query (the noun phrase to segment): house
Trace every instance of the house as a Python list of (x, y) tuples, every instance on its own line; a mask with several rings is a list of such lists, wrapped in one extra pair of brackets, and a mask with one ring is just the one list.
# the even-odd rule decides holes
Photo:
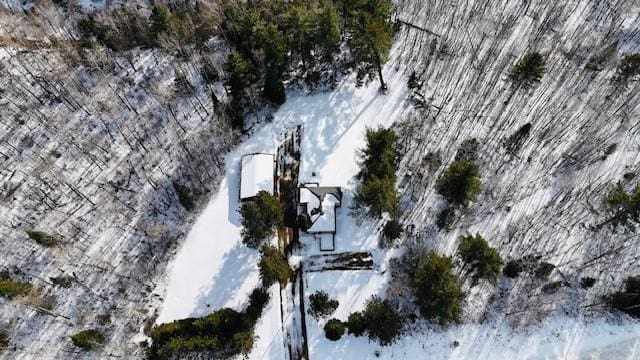
[(342, 192), (340, 187), (321, 187), (316, 183), (303, 184), (299, 189), (298, 208), (298, 215), (304, 225), (302, 229), (305, 233), (313, 235), (320, 243), (320, 250), (325, 251), (333, 251), (335, 247), (336, 219), (336, 209), (341, 206), (342, 196)]
[(265, 191), (272, 195), (275, 193), (274, 181), (275, 175), (275, 158), (273, 154), (259, 153), (242, 155), (241, 160), (241, 175), (239, 196), (240, 200), (245, 200), (253, 198), (261, 191)]

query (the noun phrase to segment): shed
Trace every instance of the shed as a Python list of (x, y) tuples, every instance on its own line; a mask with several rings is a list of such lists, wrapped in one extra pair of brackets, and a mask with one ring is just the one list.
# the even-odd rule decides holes
[(272, 195), (274, 194), (275, 160), (274, 154), (258, 153), (243, 155), (241, 159), (241, 169), (240, 200), (245, 200), (253, 198), (261, 191), (265, 191)]

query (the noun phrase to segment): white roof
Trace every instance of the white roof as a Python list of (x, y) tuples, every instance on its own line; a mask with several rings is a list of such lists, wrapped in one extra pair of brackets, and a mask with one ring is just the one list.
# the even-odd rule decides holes
[[(316, 214), (311, 216), (313, 223), (311, 227), (306, 231), (310, 233), (321, 232), (336, 232), (336, 223), (335, 210), (336, 206), (340, 204), (339, 200), (335, 196), (331, 194), (326, 194), (322, 202), (321, 207), (322, 205), (321, 213)], [(308, 208), (309, 212), (312, 209)]]
[(241, 157), (241, 176), (240, 199), (246, 199), (256, 196), (261, 191), (265, 191), (273, 195), (274, 191), (274, 155), (270, 154), (251, 154)]

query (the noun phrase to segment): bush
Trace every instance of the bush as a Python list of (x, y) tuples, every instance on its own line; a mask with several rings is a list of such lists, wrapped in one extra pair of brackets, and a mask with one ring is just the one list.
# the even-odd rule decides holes
[(187, 211), (191, 211), (195, 208), (195, 204), (194, 197), (190, 188), (179, 183), (174, 181), (173, 184), (174, 189), (178, 197), (180, 203)]
[(435, 254), (431, 254), (419, 262), (416, 272), (413, 275), (411, 281), (414, 294), (417, 303), (423, 316), (428, 319), (436, 319), (442, 324), (458, 321), (462, 312), (462, 306), (463, 294), (452, 272), (453, 264), (450, 258), (441, 256)]
[(629, 80), (636, 76), (640, 75), (640, 54), (632, 54), (624, 56), (617, 69), (616, 74), (614, 80), (618, 83), (624, 87), (626, 87)]
[(270, 296), (266, 289), (259, 287), (252, 291), (249, 297), (249, 302), (245, 312), (247, 318), (253, 325), (260, 318), (265, 307), (269, 301)]
[(392, 241), (399, 238), (401, 235), (403, 231), (402, 225), (397, 221), (397, 220), (394, 219), (387, 221), (383, 229), (383, 235), (385, 239)]
[(376, 341), (383, 346), (389, 345), (400, 335), (403, 325), (402, 321), (399, 315), (390, 307), (388, 303), (382, 300), (378, 297), (375, 296), (368, 300), (364, 310), (362, 312), (362, 319), (366, 327), (369, 339)]
[(82, 349), (87, 351), (96, 349), (102, 346), (105, 340), (103, 335), (98, 330), (92, 329), (88, 329), (75, 334), (70, 337), (74, 345)]
[(580, 284), (581, 288), (585, 289), (593, 287), (596, 281), (596, 279), (591, 277), (584, 277), (580, 279)]
[(360, 160), (360, 170), (357, 176), (359, 181), (354, 199), (354, 209), (365, 210), (368, 217), (379, 218), (386, 212), (394, 216), (397, 212), (398, 200), (395, 187), (397, 160), (396, 145), (397, 137), (394, 131), (390, 129), (380, 128), (376, 130), (367, 129), (366, 136), (366, 147), (361, 151)]
[(283, 286), (286, 284), (291, 275), (291, 270), (286, 259), (280, 251), (275, 247), (264, 245), (261, 249), (261, 258), (259, 264), (259, 270), (263, 285), (266, 287), (270, 286), (276, 282), (279, 282)]
[(336, 310), (339, 305), (338, 301), (330, 298), (326, 292), (322, 291), (319, 291), (309, 296), (310, 305), (310, 309), (308, 311), (313, 317), (318, 318), (332, 314)]
[(542, 286), (541, 290), (545, 293), (550, 294), (555, 293), (563, 286), (563, 282), (561, 281), (555, 281), (546, 284)]
[(475, 201), (480, 190), (480, 186), (479, 171), (477, 165), (471, 162), (463, 160), (456, 160), (446, 169), (437, 181), (436, 186), (437, 191), (451, 204), (457, 206), (466, 206), (469, 201)]
[(0, 279), (0, 296), (5, 298), (12, 299), (20, 295), (24, 295), (30, 291), (32, 287), (29, 283), (19, 282), (21, 281), (16, 281), (6, 278), (2, 278), (4, 279)]
[(264, 191), (260, 191), (255, 199), (243, 202), (240, 211), (242, 218), (242, 223), (243, 227), (242, 231), (243, 243), (248, 246), (254, 248), (258, 248), (265, 238), (274, 234), (276, 226), (282, 223), (284, 215), (281, 203), (278, 198)]
[(10, 343), (8, 335), (4, 331), (0, 331), (0, 352), (1, 354), (3, 350), (7, 349), (10, 345)]
[(41, 245), (46, 247), (50, 247), (54, 246), (58, 244), (58, 239), (52, 235), (49, 234), (41, 231), (31, 230), (26, 232), (28, 236), (28, 237), (35, 241), (37, 243)]
[(324, 328), (326, 338), (332, 341), (336, 341), (341, 338), (345, 331), (345, 325), (339, 320), (334, 318), (329, 320), (325, 325)]
[(546, 69), (545, 61), (541, 54), (534, 52), (533, 53), (529, 53), (522, 57), (511, 69), (509, 75), (510, 80), (519, 86), (527, 89), (539, 83), (544, 74)]
[(357, 336), (361, 336), (366, 332), (367, 325), (363, 316), (361, 312), (354, 312), (349, 315), (347, 322), (348, 333)]
[(604, 203), (613, 213), (613, 217), (606, 221), (616, 225), (620, 224), (632, 227), (631, 222), (640, 222), (640, 185), (637, 185), (631, 192), (627, 193), (622, 185), (619, 181), (614, 187), (612, 187), (604, 199)]
[(503, 262), (498, 251), (494, 248), (490, 247), (484, 238), (477, 233), (475, 236), (469, 235), (462, 237), (458, 246), (458, 253), (464, 263), (470, 265), (473, 272), (473, 282), (475, 283), (480, 279), (485, 279), (492, 283), (496, 282)]
[(510, 278), (514, 278), (518, 277), (520, 273), (524, 270), (522, 263), (518, 260), (509, 260), (503, 269), (503, 274), (508, 277)]
[(555, 267), (554, 265), (546, 262), (541, 262), (536, 268), (534, 273), (535, 277), (542, 280), (546, 280), (552, 272)]
[(253, 328), (268, 300), (268, 295), (264, 289), (257, 288), (250, 296), (249, 303), (245, 312), (241, 313), (229, 308), (223, 308), (215, 311), (211, 314), (200, 318), (189, 318), (155, 326), (150, 332), (152, 343), (147, 352), (147, 359), (163, 359), (184, 358), (188, 354), (196, 353), (203, 358), (230, 359), (240, 354), (247, 354), (253, 346), (254, 340)]
[(69, 288), (72, 286), (73, 278), (70, 276), (59, 276), (55, 277), (51, 277), (49, 278), (51, 282), (55, 285), (65, 288)]

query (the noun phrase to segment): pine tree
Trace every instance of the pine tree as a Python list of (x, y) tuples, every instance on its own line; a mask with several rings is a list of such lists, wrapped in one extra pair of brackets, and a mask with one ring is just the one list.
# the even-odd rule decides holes
[(168, 9), (162, 5), (156, 5), (152, 7), (152, 12), (149, 18), (150, 23), (149, 28), (150, 35), (152, 39), (157, 40), (158, 36), (169, 29), (169, 18), (170, 14)]
[(255, 199), (245, 201), (242, 205), (240, 211), (242, 218), (242, 223), (243, 227), (242, 232), (243, 241), (248, 247), (258, 248), (264, 239), (274, 234), (275, 229), (277, 225), (282, 223), (283, 219), (283, 210), (278, 198), (275, 197), (264, 191), (260, 191)]
[(272, 285), (278, 281), (283, 287), (287, 282), (291, 274), (291, 272), (287, 260), (277, 248), (265, 245), (261, 249), (261, 258), (259, 264), (259, 268), (260, 276), (262, 280), (263, 286), (267, 287)]
[(361, 78), (365, 77), (372, 78), (376, 72), (380, 81), (380, 86), (383, 91), (387, 88), (383, 78), (382, 71), (382, 65), (387, 61), (392, 42), (393, 28), (390, 22), (391, 6), (391, 0), (357, 0), (350, 7), (349, 22), (350, 38), (348, 42), (354, 60), (357, 65), (358, 71)]
[(397, 137), (394, 131), (390, 129), (379, 128), (375, 130), (369, 128), (366, 133), (367, 146), (361, 152), (360, 171), (357, 176), (359, 182), (354, 199), (354, 208), (359, 209), (366, 209), (367, 216), (378, 218), (385, 212), (393, 216), (397, 214), (398, 199), (395, 187), (397, 159), (396, 146)]
[(453, 263), (450, 258), (432, 254), (421, 260), (415, 273), (412, 277), (412, 285), (416, 301), (423, 316), (428, 319), (437, 319), (442, 325), (453, 321), (457, 323), (462, 313), (462, 304), (463, 294), (452, 272), (453, 267)]
[(332, 55), (338, 51), (341, 39), (341, 31), (339, 23), (340, 19), (339, 18), (338, 12), (332, 3), (327, 3), (321, 10), (316, 19), (317, 24), (316, 29), (315, 44), (321, 56), (329, 61), (332, 61)]
[(436, 183), (436, 187), (439, 193), (451, 204), (457, 206), (466, 206), (469, 201), (475, 201), (480, 190), (481, 185), (478, 167), (472, 162), (464, 160), (456, 160), (446, 169)]
[(489, 246), (486, 240), (477, 233), (475, 236), (469, 235), (461, 237), (458, 247), (458, 253), (464, 263), (470, 266), (473, 273), (473, 283), (475, 284), (480, 279), (485, 279), (492, 283), (495, 283), (500, 273), (500, 270), (503, 263), (502, 259), (496, 249)]
[(546, 63), (542, 55), (536, 52), (528, 53), (524, 56), (511, 68), (509, 77), (516, 85), (527, 89), (532, 87), (540, 81), (544, 74), (546, 69), (545, 66)]

